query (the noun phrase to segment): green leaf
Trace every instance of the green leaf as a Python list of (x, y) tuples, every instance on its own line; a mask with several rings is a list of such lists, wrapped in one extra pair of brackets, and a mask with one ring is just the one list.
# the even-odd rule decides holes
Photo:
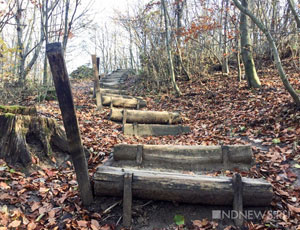
[(9, 171), (10, 173), (14, 173), (17, 172), (13, 169), (10, 169)]
[(300, 169), (300, 164), (296, 164), (292, 166), (295, 168)]
[(38, 222), (43, 218), (45, 214), (43, 214), (45, 213), (41, 214), (37, 217), (35, 221)]
[(244, 126), (240, 126), (240, 131), (245, 131), (246, 127)]
[(280, 139), (279, 138), (275, 138), (271, 141), (275, 144), (277, 144), (281, 143)]
[(180, 215), (175, 215), (174, 220), (176, 225), (181, 226), (179, 225), (184, 225), (185, 221), (184, 220), (184, 216)]

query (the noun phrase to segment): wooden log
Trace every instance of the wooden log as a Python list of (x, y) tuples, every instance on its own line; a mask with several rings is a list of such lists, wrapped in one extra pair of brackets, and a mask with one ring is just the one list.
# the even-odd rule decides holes
[(174, 135), (178, 135), (188, 133), (191, 131), (190, 128), (191, 127), (179, 125), (170, 125), (150, 124), (135, 124), (137, 125), (131, 124), (125, 124), (123, 127), (123, 131), (125, 135), (146, 136), (157, 136)]
[[(249, 170), (253, 164), (252, 150), (250, 145), (245, 145), (247, 146), (237, 145), (227, 146), (228, 151), (224, 153), (222, 146), (194, 146), (172, 145), (143, 145), (142, 152), (142, 162), (141, 167), (152, 168), (158, 168), (190, 171), (234, 169)], [(137, 166), (136, 161), (138, 153), (138, 145), (119, 144), (114, 146), (113, 158), (115, 162), (112, 165), (122, 167), (127, 166)], [(224, 154), (228, 155), (227, 156), (228, 161), (224, 162), (226, 158)]]
[(105, 88), (112, 89), (121, 89), (123, 85), (124, 84), (118, 83), (113, 83), (115, 82), (111, 83), (100, 83), (100, 86)]
[(120, 97), (128, 99), (137, 99), (141, 101), (142, 100), (146, 101), (142, 98), (144, 97), (136, 96), (125, 95), (113, 93), (101, 93), (102, 97), (104, 96), (107, 97)]
[[(127, 110), (127, 123), (132, 123), (137, 122), (135, 123), (154, 124), (175, 124), (179, 123), (183, 120), (182, 119), (179, 113), (162, 111), (164, 112), (156, 111), (147, 111), (131, 110)], [(123, 113), (123, 109), (119, 109), (113, 108), (110, 113), (110, 119), (113, 121), (122, 121)]]
[[(162, 200), (179, 202), (197, 204), (220, 205), (232, 206), (234, 193), (232, 187), (232, 179), (228, 177), (213, 177), (201, 175), (192, 175), (175, 173), (139, 170), (123, 168), (119, 168), (104, 166), (99, 167), (94, 175), (94, 191), (96, 196), (123, 196), (123, 189), (124, 173), (133, 173), (132, 184), (132, 195), (136, 198), (156, 200)], [(245, 206), (269, 206), (272, 200), (273, 194), (272, 187), (269, 182), (259, 179), (242, 178), (243, 186), (243, 200)]]
[(96, 97), (96, 102), (97, 108), (98, 110), (102, 110), (101, 92), (100, 87), (99, 78), (99, 74), (97, 64), (97, 60), (96, 55), (92, 55), (92, 61), (94, 73), (94, 82)]
[(138, 104), (140, 107), (140, 108), (145, 107), (147, 106), (147, 102), (145, 100), (141, 100), (136, 98), (128, 98), (120, 96), (110, 96), (102, 95), (102, 104), (105, 106), (110, 106), (111, 104), (112, 103), (114, 107), (132, 108), (137, 108)]
[(101, 93), (105, 94), (109, 93), (110, 94), (125, 95), (129, 93), (125, 90), (112, 89), (100, 88)]
[(80, 196), (84, 205), (90, 205), (93, 201), (93, 195), (88, 172), (87, 162), (84, 153), (77, 120), (76, 115), (73, 99), (70, 83), (66, 66), (64, 58), (63, 51), (60, 43), (51, 43), (46, 45), (46, 51), (50, 66), (55, 86), (59, 104), (68, 141), (69, 147), (69, 151), (71, 155), (76, 174), (77, 179), (79, 187)]
[(0, 104), (0, 113), (9, 113), (13, 114), (28, 115), (37, 115), (37, 112), (36, 107), (29, 107), (16, 105), (12, 106), (1, 106)]

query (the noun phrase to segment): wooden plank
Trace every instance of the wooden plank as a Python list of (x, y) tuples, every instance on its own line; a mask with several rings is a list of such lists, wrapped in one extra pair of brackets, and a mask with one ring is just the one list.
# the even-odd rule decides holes
[(70, 83), (65, 62), (61, 45), (60, 43), (51, 43), (46, 46), (46, 51), (50, 66), (55, 86), (59, 104), (68, 141), (69, 149), (72, 159), (76, 174), (77, 179), (79, 186), (79, 190), (82, 201), (84, 205), (90, 205), (93, 200), (93, 196), (88, 171), (87, 163), (83, 149), (80, 133), (77, 120), (76, 115)]
[(102, 110), (101, 92), (100, 87), (99, 78), (99, 74), (97, 66), (97, 60), (96, 55), (92, 55), (92, 61), (94, 73), (94, 84), (96, 96), (96, 102), (97, 108), (98, 110)]
[(133, 125), (135, 124), (127, 124), (123, 127), (124, 133), (125, 135), (146, 136), (157, 136), (176, 135), (185, 134), (191, 132), (190, 127), (181, 125), (170, 125), (150, 124), (136, 124), (136, 126)]
[[(94, 187), (95, 195), (100, 196), (123, 196), (123, 178), (125, 173), (133, 173), (132, 186), (132, 193), (133, 197), (144, 199), (173, 201), (196, 204), (223, 205), (232, 206), (234, 194), (232, 187), (232, 179), (228, 177), (213, 177), (201, 175), (193, 175), (155, 171), (138, 170), (126, 168), (120, 168), (105, 166), (99, 167), (94, 175)], [(242, 178), (243, 185), (243, 200), (245, 206), (269, 206), (272, 200), (273, 194), (272, 186), (269, 182), (259, 179)]]
[[(243, 146), (243, 145), (226, 146), (226, 148), (219, 146), (198, 146), (170, 145), (143, 145), (143, 163), (139, 166), (146, 168), (148, 167), (153, 168), (157, 168), (179, 170), (197, 171), (206, 170), (224, 170), (231, 169), (249, 170), (253, 164), (252, 150), (250, 145)], [(132, 166), (136, 166), (136, 159), (138, 152), (137, 145), (119, 144), (114, 146), (113, 158), (114, 160), (113, 165), (119, 167)], [(227, 159), (224, 158), (224, 149), (226, 149)], [(233, 158), (237, 155), (237, 159)]]

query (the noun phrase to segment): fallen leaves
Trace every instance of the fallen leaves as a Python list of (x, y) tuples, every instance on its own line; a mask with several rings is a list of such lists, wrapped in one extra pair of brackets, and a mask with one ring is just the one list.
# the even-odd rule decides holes
[[(177, 136), (151, 137), (127, 137), (122, 134), (122, 125), (111, 122), (107, 118), (109, 109), (105, 108), (103, 112), (96, 111), (93, 99), (89, 97), (90, 82), (79, 82), (75, 84), (74, 96), (77, 107), (77, 115), (83, 142), (86, 148), (91, 150), (89, 161), (90, 174), (110, 153), (114, 145), (119, 143), (138, 144), (174, 144), (197, 145), (234, 144), (252, 144), (256, 165), (248, 172), (243, 172), (243, 176), (254, 177), (263, 177), (272, 183), (275, 194), (272, 208), (281, 211), (290, 211), (291, 215), (285, 215), (279, 216), (278, 220), (271, 220), (278, 226), (282, 226), (286, 229), (291, 229), (299, 224), (300, 198), (300, 185), (295, 185), (299, 172), (300, 158), (296, 159), (300, 152), (299, 146), (295, 145), (300, 135), (300, 113), (290, 103), (290, 97), (283, 89), (280, 82), (268, 71), (268, 76), (262, 77), (263, 89), (256, 91), (252, 91), (245, 87), (245, 83), (238, 83), (235, 78), (228, 76), (225, 81), (222, 76), (210, 76), (206, 79), (196, 78), (189, 82), (179, 83), (182, 90), (185, 94), (180, 98), (176, 98), (171, 95), (155, 96), (148, 96), (147, 101), (149, 110), (166, 111), (179, 111), (184, 118), (183, 123), (190, 126), (193, 131), (189, 134)], [(114, 229), (113, 225), (106, 225), (101, 221), (104, 217), (96, 212), (90, 212), (82, 208), (78, 194), (78, 189), (71, 162), (67, 162), (67, 168), (59, 169), (40, 169), (28, 176), (9, 168), (4, 162), (0, 162), (0, 201), (8, 205), (15, 205), (20, 213), (14, 214), (13, 210), (0, 210), (0, 225), (13, 228), (24, 227), (28, 230), (41, 229), (76, 229), (109, 230)], [(39, 109), (42, 114), (61, 120), (60, 112), (57, 102), (51, 101), (41, 105)], [(217, 227), (216, 223), (205, 219), (192, 221), (194, 229), (213, 229)], [(267, 229), (270, 225), (267, 219), (258, 224), (249, 223), (249, 229)], [(38, 164), (40, 159), (34, 156), (33, 163)], [(202, 87), (202, 80), (206, 80), (205, 85), (209, 91)], [(298, 80), (293, 83), (300, 87)], [(225, 229), (234, 229), (230, 225)], [(232, 175), (229, 170), (225, 175)], [(214, 176), (220, 173), (215, 171)], [(260, 75), (265, 75), (261, 70)], [(183, 172), (188, 174), (192, 172)]]

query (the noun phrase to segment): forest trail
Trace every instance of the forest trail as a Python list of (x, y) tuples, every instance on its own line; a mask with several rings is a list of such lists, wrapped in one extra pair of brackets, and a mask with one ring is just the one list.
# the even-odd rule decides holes
[[(229, 145), (236, 144), (247, 145), (251, 144), (256, 163), (249, 172), (241, 171), (242, 176), (251, 178), (264, 177), (272, 184), (275, 194), (271, 209), (284, 212), (278, 219), (268, 217), (263, 220), (263, 229), (267, 225), (288, 227), (297, 222), (299, 191), (299, 147), (294, 145), (300, 133), (299, 120), (300, 115), (290, 102), (289, 96), (282, 88), (276, 75), (267, 69), (258, 73), (263, 77), (264, 88), (258, 91), (249, 91), (244, 84), (236, 82), (234, 77), (223, 78), (221, 74), (216, 73), (208, 79), (205, 78), (184, 82), (179, 86), (186, 92), (181, 99), (166, 94), (156, 95), (144, 95), (146, 92), (139, 92), (147, 103), (147, 108), (141, 108), (158, 111), (180, 112), (183, 118), (183, 125), (192, 127), (190, 133), (174, 136), (132, 136), (124, 135), (122, 128), (122, 123), (117, 123), (108, 119), (111, 108), (105, 106), (103, 111), (97, 111), (95, 103), (91, 93), (92, 84), (91, 80), (77, 81), (72, 81), (72, 85), (76, 109), (84, 146), (90, 150), (89, 166), (90, 176), (94, 174), (98, 165), (102, 165), (107, 159), (115, 145), (124, 143), (128, 144), (165, 145)], [(36, 225), (50, 228), (57, 226), (64, 228), (69, 224), (78, 229), (89, 228), (92, 224), (99, 225), (99, 229), (112, 229), (119, 228), (122, 214), (121, 198), (98, 198), (90, 211), (80, 207), (80, 199), (76, 190), (77, 186), (72, 167), (62, 168), (42, 169), (27, 177), (20, 172), (12, 170), (2, 162), (1, 167), (1, 182), (4, 190), (7, 195), (0, 194), (1, 205), (8, 208), (8, 213), (13, 213), (17, 208), (23, 210), (17, 215), (17, 219), (23, 216)], [(233, 223), (227, 220), (217, 223), (207, 218), (211, 215), (212, 211), (221, 208), (214, 206), (183, 205), (175, 203), (160, 201), (134, 200), (133, 207), (134, 225), (139, 229), (177, 229), (174, 218), (178, 214), (184, 217), (186, 224), (185, 229), (197, 229), (201, 227), (209, 229), (222, 229)], [(62, 120), (57, 101), (39, 103), (38, 110), (40, 114)], [(218, 171), (212, 174), (232, 177), (232, 171), (227, 170), (224, 172)], [(209, 90), (215, 92), (213, 96), (201, 87), (204, 80)], [(131, 92), (132, 81), (129, 77), (127, 90)], [(291, 81), (296, 81), (297, 75), (292, 75)], [(10, 216), (6, 216), (3, 220), (12, 221)], [(290, 211), (290, 217), (285, 216), (286, 211)], [(261, 221), (253, 226), (262, 226)], [(40, 216), (40, 221), (35, 220)]]

